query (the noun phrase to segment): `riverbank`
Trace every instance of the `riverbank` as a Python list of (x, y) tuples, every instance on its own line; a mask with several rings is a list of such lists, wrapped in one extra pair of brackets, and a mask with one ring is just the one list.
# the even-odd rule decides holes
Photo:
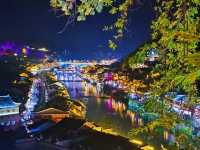
[[(38, 134), (37, 132), (36, 136), (33, 132), (34, 137), (41, 138), (40, 136), (43, 135), (47, 135), (40, 140), (44, 141), (51, 139), (50, 142), (51, 144), (52, 140), (55, 145), (56, 143), (54, 142), (58, 140), (58, 139), (62, 141), (66, 139), (64, 138), (63, 140), (62, 137), (67, 137), (67, 131), (70, 130), (70, 137), (72, 136), (71, 133), (71, 132), (76, 134), (74, 136), (79, 133), (79, 128), (77, 128), (72, 131), (66, 126), (70, 123), (68, 123), (64, 125), (62, 123), (64, 119), (57, 123), (55, 125), (49, 128), (45, 131), (42, 131), (42, 132)], [(123, 137), (119, 135), (120, 134), (115, 132), (111, 129), (105, 129), (90, 122), (89, 122), (82, 124), (81, 128), (82, 127), (87, 128), (84, 130), (88, 130), (87, 133), (82, 134), (81, 135), (81, 136), (85, 137), (85, 134), (91, 133), (91, 135), (89, 134), (89, 140), (90, 142), (94, 138), (93, 136), (98, 136), (95, 138), (104, 138), (108, 136), (118, 137), (120, 139), (126, 139), (126, 142), (130, 144), (129, 139)], [(79, 108), (82, 107), (86, 108), (85, 107), (82, 103), (75, 101), (73, 101), (73, 104), (69, 104), (71, 105), (67, 110), (65, 106), (67, 104), (68, 106), (68, 103), (63, 102), (61, 106), (60, 104), (60, 100), (56, 98), (53, 99), (55, 99), (55, 103), (53, 102), (54, 100), (49, 99), (49, 101), (39, 105), (40, 110), (47, 109), (52, 107), (53, 108), (59, 109), (63, 111), (69, 110), (68, 111), (72, 110), (72, 105), (77, 110), (77, 105)], [(48, 91), (49, 95), (55, 95), (55, 92), (58, 93), (64, 93), (59, 91), (58, 90), (64, 91), (62, 90), (66, 90), (63, 92), (66, 93), (67, 91), (67, 89), (61, 86), (62, 84), (58, 87), (62, 87), (63, 88), (56, 88), (59, 82), (60, 81), (53, 80), (51, 79), (55, 79), (54, 77), (50, 79), (52, 80), (50, 81), (46, 80), (48, 86), (50, 82), (51, 84), (49, 85), (55, 85), (54, 83), (58, 83), (53, 88), (51, 86), (51, 90), (52, 92), (53, 90), (54, 94), (52, 94), (49, 92)], [(75, 114), (71, 117), (73, 118), (67, 118), (65, 119), (77, 120), (74, 118), (77, 118), (77, 114), (76, 113), (72, 113)], [(65, 100), (71, 103), (72, 101), (69, 96), (68, 98), (66, 99), (65, 95), (64, 98), (62, 95), (63, 99), (61, 100)], [(76, 126), (77, 123), (73, 123), (73, 127)], [(85, 147), (90, 146), (88, 145), (84, 145)], [(118, 143), (118, 146), (122, 145)], [(31, 131), (32, 129), (30, 128), (29, 130)], [(46, 107), (41, 107), (41, 106), (45, 106)], [(36, 128), (39, 129), (40, 129), (40, 127)], [(136, 144), (137, 145), (136, 147), (140, 146)], [(39, 110), (38, 108), (35, 110)], [(73, 140), (71, 139), (71, 141), (75, 141)], [(115, 148), (112, 149), (116, 149), (116, 145)], [(50, 96), (47, 97), (51, 98)], [(93, 137), (91, 138), (90, 136), (92, 136)], [(39, 137), (37, 136), (40, 135)]]
[[(138, 126), (138, 125), (141, 121), (141, 120), (136, 114), (129, 111), (126, 112), (127, 106), (122, 102), (116, 101), (109, 96), (107, 96), (103, 95), (100, 91), (98, 91), (99, 88), (92, 84), (83, 82), (66, 82), (65, 84), (70, 94), (71, 95), (72, 95), (74, 99), (83, 99), (86, 105), (87, 110), (86, 113), (86, 117), (89, 121), (94, 122), (102, 127), (106, 129), (111, 130), (118, 135), (122, 136), (128, 139), (129, 138), (128, 134), (129, 132), (134, 126)], [(140, 143), (146, 143), (139, 140), (134, 140)]]
[[(138, 101), (136, 93), (134, 98), (130, 97), (130, 94), (124, 89), (122, 85), (118, 84), (110, 79), (108, 81), (104, 81), (104, 79), (99, 80), (95, 80), (94, 75), (90, 78), (90, 73), (85, 75), (92, 85), (94, 85), (98, 90), (99, 88), (95, 86), (99, 84), (103, 86), (102, 91), (103, 89), (103, 96), (93, 98), (93, 102), (89, 102), (89, 106), (91, 111), (88, 115), (88, 117), (98, 124), (104, 127), (111, 128), (115, 131), (126, 137), (130, 139), (141, 139), (137, 141), (148, 143), (158, 149), (161, 147), (161, 143), (167, 144), (170, 136), (162, 136), (166, 133), (162, 129), (158, 137), (151, 133), (148, 133), (148, 130), (145, 126), (158, 118), (158, 115), (154, 113), (149, 113), (145, 112), (143, 101)], [(140, 132), (144, 127), (147, 132), (144, 134)], [(96, 76), (103, 74), (99, 73), (97, 68)], [(104, 94), (107, 95), (108, 96), (104, 96)]]
[[(109, 88), (106, 88), (106, 92), (114, 97), (115, 101), (109, 99), (107, 103), (110, 108), (116, 112), (119, 112), (122, 117), (125, 118), (122, 112), (129, 110), (128, 112), (131, 116), (132, 120), (137, 120), (136, 122), (140, 124), (139, 126), (132, 126), (132, 130), (130, 130), (130, 137), (139, 137), (148, 143), (155, 145), (158, 149), (164, 146), (170, 149), (174, 149), (174, 148), (179, 146), (179, 143), (186, 146), (191, 146), (187, 143), (193, 142), (197, 148), (199, 144), (195, 144), (199, 141), (199, 126), (198, 119), (194, 113), (198, 115), (199, 111), (198, 109), (198, 105), (190, 107), (185, 107), (191, 99), (186, 94), (180, 94), (177, 92), (167, 92), (160, 96), (159, 93), (153, 93), (149, 86), (152, 80), (156, 81), (160, 78), (158, 73), (152, 73), (148, 72), (152, 69), (153, 65), (146, 70), (145, 68), (135, 68), (134, 71), (136, 73), (137, 77), (129, 73), (133, 71), (128, 72), (119, 67), (117, 71), (112, 68), (106, 69), (102, 69), (105, 67), (93, 66), (87, 66), (83, 76), (95, 85), (104, 83)], [(176, 93), (177, 94), (173, 97), (168, 96), (172, 93)], [(126, 93), (124, 97), (122, 92), (120, 95), (118, 91), (122, 91)], [(195, 99), (200, 99), (197, 97), (192, 97)], [(149, 90), (150, 92), (146, 92)]]
[[(37, 141), (51, 144), (60, 146), (67, 149), (81, 150), (84, 149), (95, 149), (99, 150), (108, 149), (115, 150), (117, 149), (122, 150), (127, 149), (125, 150), (130, 150), (139, 148), (141, 145), (134, 144), (130, 142), (129, 141), (129, 140), (116, 134), (110, 130), (106, 130), (90, 122), (84, 121), (86, 120), (71, 118), (66, 118), (47, 129), (33, 134), (34, 139), (37, 139)], [(38, 124), (38, 126), (42, 126), (40, 125)]]

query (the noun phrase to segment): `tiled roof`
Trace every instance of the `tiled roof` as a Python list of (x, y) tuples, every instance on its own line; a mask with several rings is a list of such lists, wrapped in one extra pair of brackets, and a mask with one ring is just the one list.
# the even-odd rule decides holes
[(50, 108), (43, 110), (35, 113), (39, 114), (68, 114), (68, 112), (57, 109), (53, 108)]
[(15, 103), (9, 95), (5, 95), (7, 96), (0, 96), (0, 109), (5, 108), (15, 107), (21, 105), (19, 103)]

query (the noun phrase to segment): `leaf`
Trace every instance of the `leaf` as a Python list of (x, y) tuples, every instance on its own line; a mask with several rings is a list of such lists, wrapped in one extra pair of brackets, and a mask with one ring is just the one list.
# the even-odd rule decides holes
[(109, 48), (114, 49), (112, 50), (116, 50), (117, 46), (112, 40), (109, 40)]

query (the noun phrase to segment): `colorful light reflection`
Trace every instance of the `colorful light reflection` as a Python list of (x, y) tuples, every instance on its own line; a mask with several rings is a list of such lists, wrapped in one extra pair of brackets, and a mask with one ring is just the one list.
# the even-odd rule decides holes
[(113, 98), (108, 98), (110, 99), (106, 100), (106, 105), (109, 110), (122, 113), (122, 112), (126, 111), (126, 105), (124, 103), (120, 102), (116, 102)]
[(144, 125), (143, 120), (143, 119), (138, 117), (140, 116), (136, 113), (130, 110), (129, 111), (127, 107), (124, 103), (115, 101), (113, 98), (110, 98), (105, 101), (106, 107), (109, 111), (114, 112), (115, 112), (119, 113), (122, 118), (126, 118), (130, 119), (132, 125), (135, 127), (143, 126)]

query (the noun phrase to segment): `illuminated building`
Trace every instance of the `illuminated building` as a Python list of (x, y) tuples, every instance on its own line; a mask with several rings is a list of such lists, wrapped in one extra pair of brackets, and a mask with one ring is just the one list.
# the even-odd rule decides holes
[(0, 126), (2, 126), (6, 128), (4, 129), (8, 129), (8, 130), (12, 128), (14, 129), (19, 123), (20, 119), (19, 114), (19, 109), (20, 103), (15, 103), (9, 95), (5, 95), (7, 96), (0, 96)]
[(48, 108), (50, 109), (47, 109), (37, 112), (34, 113), (34, 116), (36, 120), (39, 119), (39, 120), (42, 119), (49, 119), (53, 121), (58, 122), (65, 118), (69, 117), (69, 112), (66, 112), (58, 109), (52, 108)]
[(13, 56), (20, 57), (20, 56), (39, 59), (44, 59), (46, 55), (47, 54), (49, 53), (47, 49), (44, 48), (40, 49), (42, 48), (36, 49), (38, 48), (33, 48), (29, 46), (21, 44), (17, 44), (13, 42), (3, 42), (5, 43), (0, 43), (0, 56)]
[(107, 73), (109, 72), (105, 73), (104, 74), (104, 79), (107, 81), (113, 80), (113, 76), (112, 73)]
[(27, 57), (27, 48), (22, 48), (22, 55)]
[(148, 58), (148, 59), (150, 62), (154, 62), (154, 61), (158, 60), (159, 56), (158, 51), (155, 49), (150, 49), (147, 54)]

